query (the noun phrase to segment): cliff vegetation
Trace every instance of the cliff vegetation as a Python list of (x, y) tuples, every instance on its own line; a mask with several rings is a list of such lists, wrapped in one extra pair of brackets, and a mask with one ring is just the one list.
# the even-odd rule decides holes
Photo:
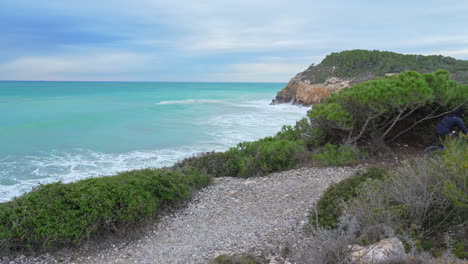
[(407, 71), (415, 71), (419, 73), (428, 73), (440, 70), (444, 70), (448, 72), (452, 80), (459, 84), (464, 85), (468, 84), (468, 61), (459, 60), (449, 57), (438, 55), (425, 56), (421, 55), (408, 55), (391, 52), (374, 50), (352, 50), (329, 54), (319, 65), (312, 65), (304, 71), (292, 78), (285, 88), (279, 91), (273, 103), (293, 103), (305, 105), (317, 104), (321, 102), (331, 94), (336, 92), (344, 88), (349, 87), (358, 83), (381, 77), (398, 74)]
[(382, 77), (388, 73), (400, 73), (406, 71), (416, 71), (422, 73), (426, 73), (433, 72), (440, 69), (448, 71), (455, 82), (462, 84), (468, 84), (468, 61), (458, 60), (451, 57), (447, 57), (439, 55), (431, 55), (427, 56), (421, 55), (408, 55), (385, 51), (371, 50), (350, 50), (331, 54), (326, 56), (324, 60), (317, 66), (312, 66), (300, 74), (302, 79), (309, 80), (313, 83), (322, 83), (327, 79), (331, 77), (355, 77), (365, 73), (370, 75), (372, 79), (376, 77)]

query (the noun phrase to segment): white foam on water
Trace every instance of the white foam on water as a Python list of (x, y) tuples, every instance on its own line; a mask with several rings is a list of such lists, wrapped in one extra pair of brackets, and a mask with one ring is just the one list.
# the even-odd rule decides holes
[(211, 99), (185, 99), (183, 100), (174, 100), (162, 101), (155, 104), (158, 105), (164, 105), (183, 104), (195, 104), (214, 103), (223, 103), (225, 102), (221, 100)]
[[(0, 181), (8, 182), (11, 184), (0, 184), (0, 202), (4, 202), (31, 190), (40, 184), (44, 184), (61, 181), (65, 183), (71, 182), (87, 178), (109, 175), (113, 175), (119, 172), (137, 169), (148, 168), (155, 168), (169, 166), (184, 158), (188, 157), (196, 153), (210, 151), (214, 149), (206, 144), (205, 146), (189, 147), (148, 151), (133, 151), (128, 153), (118, 154), (101, 153), (89, 150), (76, 149), (72, 152), (54, 151), (50, 153), (45, 153), (35, 156), (15, 157), (11, 156), (0, 161)], [(6, 177), (12, 175), (23, 175), (24, 177), (7, 178)]]
[(271, 136), (277, 133), (283, 125), (291, 125), (304, 116), (309, 108), (286, 104), (276, 105), (269, 105), (270, 100), (243, 101), (245, 102), (229, 101), (188, 99), (179, 101), (163, 101), (158, 104), (205, 103), (226, 103), (240, 108), (240, 112), (232, 113), (221, 113), (198, 123), (209, 137), (210, 141), (196, 142), (189, 146), (153, 150), (135, 151), (120, 154), (104, 153), (83, 149), (75, 149), (68, 152), (60, 151), (41, 152), (36, 155), (18, 157), (12, 156), (0, 159), (0, 202), (4, 202), (29, 191), (40, 184), (45, 184), (60, 181), (67, 183), (87, 178), (108, 175), (113, 175), (119, 172), (150, 167), (155, 168), (169, 166), (184, 158), (191, 156), (197, 153), (211, 151), (223, 151), (243, 141), (252, 141), (267, 136)]
[(251, 141), (268, 136), (272, 136), (281, 130), (283, 125), (294, 125), (296, 121), (304, 117), (310, 108), (287, 104), (274, 105), (270, 105), (268, 100), (262, 100), (258, 101), (249, 101), (242, 104), (245, 109), (242, 113), (222, 114), (200, 123), (207, 128), (205, 133), (212, 137), (214, 142), (218, 142), (224, 145), (233, 146), (242, 141)]

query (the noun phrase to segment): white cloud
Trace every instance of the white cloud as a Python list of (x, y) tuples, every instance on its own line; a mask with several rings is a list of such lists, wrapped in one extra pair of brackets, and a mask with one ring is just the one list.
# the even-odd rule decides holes
[(429, 52), (422, 53), (422, 55), (441, 55), (454, 57), (458, 59), (467, 59), (468, 57), (468, 49), (464, 48), (466, 49), (447, 50), (441, 50), (437, 51)]
[[(406, 53), (410, 51), (420, 54), (434, 50), (441, 50), (441, 54), (466, 58), (464, 47), (468, 42), (462, 11), (467, 10), (468, 5), (462, 1), (452, 1), (444, 7), (437, 3), (427, 2), (421, 9), (421, 3), (398, 0), (387, 3), (363, 0), (350, 1), (332, 0), (325, 1), (309, 0), (278, 1), (274, 0), (228, 0), (224, 1), (206, 0), (195, 1), (189, 0), (141, 0), (137, 1), (119, 0), (96, 0), (66, 1), (61, 0), (25, 1), (4, 0), (12, 6), (28, 9), (44, 16), (60, 18), (64, 16), (72, 18), (75, 27), (82, 31), (105, 35), (111, 34), (116, 37), (103, 44), (85, 43), (81, 49), (95, 49), (97, 44), (114, 51), (103, 53), (73, 49), (63, 45), (56, 47), (57, 52), (77, 55), (44, 57), (36, 50), (19, 50), (23, 56), (1, 65), (0, 79), (42, 79), (103, 78), (120, 73), (119, 78), (123, 78), (126, 72), (140, 72), (138, 79), (169, 80), (177, 81), (181, 63), (184, 69), (207, 69), (202, 80), (257, 81), (286, 81), (312, 63), (318, 63), (327, 53), (358, 48), (385, 50)], [(140, 51), (156, 54), (164, 61), (164, 70), (151, 72), (139, 66), (143, 65), (153, 68), (153, 59), (140, 55)], [(187, 73), (184, 77), (200, 80), (201, 74), (197, 70)], [(277, 57), (282, 59), (266, 59), (266, 56)], [(302, 59), (287, 57), (288, 54)], [(242, 59), (246, 62), (234, 64)]]
[(401, 47), (416, 46), (422, 47), (430, 45), (439, 45), (462, 44), (468, 44), (468, 36), (462, 35), (455, 34), (451, 35), (443, 35), (421, 36), (417, 36), (410, 38), (394, 43)]
[(292, 63), (270, 62), (257, 62), (253, 63), (244, 63), (232, 64), (220, 70), (220, 72), (205, 75), (203, 78), (210, 81), (222, 81), (245, 82), (263, 82), (267, 81), (272, 82), (286, 82), (299, 72), (302, 71), (308, 67), (310, 63)]
[(234, 64), (230, 66), (233, 72), (245, 74), (273, 75), (282, 75), (286, 74), (290, 75), (295, 72), (296, 73), (304, 69), (307, 65), (291, 64), (267, 63), (242, 63), (240, 64)]
[(0, 79), (11, 80), (77, 80), (88, 79), (92, 76), (107, 76), (141, 70), (149, 63), (149, 58), (145, 55), (136, 53), (114, 52), (116, 53), (89, 53), (59, 56), (39, 57), (24, 57), (18, 58), (0, 65)]

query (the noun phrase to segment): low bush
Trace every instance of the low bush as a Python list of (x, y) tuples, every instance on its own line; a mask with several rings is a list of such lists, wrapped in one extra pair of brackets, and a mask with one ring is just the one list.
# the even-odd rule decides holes
[(320, 165), (324, 166), (337, 165), (344, 165), (355, 164), (360, 159), (366, 156), (366, 153), (362, 151), (356, 147), (352, 147), (341, 145), (327, 144), (321, 148), (321, 153), (312, 155), (312, 160), (316, 161)]
[[(371, 244), (388, 237), (397, 236), (404, 242), (408, 250), (413, 254), (425, 250), (431, 252), (433, 256), (452, 254), (466, 259), (468, 251), (468, 209), (465, 204), (468, 199), (468, 172), (466, 168), (466, 160), (468, 149), (466, 142), (459, 140), (449, 140), (442, 155), (423, 159), (417, 159), (387, 173), (385, 177), (368, 177), (366, 180), (352, 177), (329, 188), (320, 199), (317, 205), (318, 214), (312, 213), (310, 217), (310, 225), (319, 231), (331, 234), (322, 228), (336, 227), (341, 229), (332, 234), (343, 234), (342, 239), (350, 240), (363, 245)], [(354, 230), (351, 237), (348, 231), (351, 222)]]
[(276, 140), (272, 140), (263, 144), (255, 145), (255, 151), (249, 156), (244, 159), (245, 163), (240, 173), (240, 177), (247, 177), (266, 174), (277, 171), (287, 170), (292, 168), (301, 161), (304, 156), (305, 150), (304, 143), (300, 141)]
[(281, 139), (273, 137), (267, 137), (254, 142), (243, 142), (225, 152), (216, 152), (206, 153), (185, 159), (174, 165), (171, 169), (178, 170), (191, 167), (216, 177), (228, 176), (237, 177), (249, 177), (263, 175), (273, 172), (290, 169), (302, 161), (307, 155), (305, 144), (302, 140), (293, 141), (286, 139)]
[(211, 264), (258, 264), (265, 263), (265, 261), (262, 261), (255, 257), (251, 255), (247, 254), (241, 254), (239, 255), (220, 255), (208, 263)]
[(467, 140), (468, 136), (463, 135), (456, 139), (448, 138), (442, 142), (447, 150), (442, 152), (442, 157), (445, 166), (449, 168), (453, 172), (453, 176), (445, 181), (444, 186), (444, 194), (453, 201), (456, 207), (464, 208), (468, 210), (468, 174), (467, 170), (468, 166), (468, 147)]
[[(362, 232), (362, 236), (366, 236), (368, 240), (379, 240), (381, 235), (379, 230), (382, 225), (390, 226), (400, 234), (405, 234), (418, 241), (420, 245), (431, 245), (430, 248), (444, 248), (442, 236), (451, 232), (453, 240), (466, 235), (468, 212), (466, 205), (468, 190), (467, 191), (468, 174), (462, 163), (452, 163), (451, 160), (459, 158), (460, 153), (455, 152), (454, 148), (447, 147), (443, 156), (434, 158), (417, 160), (399, 168), (393, 172), (383, 181), (368, 182), (361, 190), (360, 194), (350, 204), (348, 212), (354, 215), (363, 229), (369, 230), (373, 228), (373, 232)], [(466, 144), (463, 144), (465, 153), (467, 151)]]
[(120, 228), (138, 225), (147, 219), (156, 215), (162, 208), (176, 205), (189, 198), (194, 189), (208, 185), (212, 181), (210, 177), (193, 170), (182, 173), (156, 169), (144, 169), (124, 172), (114, 176), (87, 179), (72, 183), (66, 184), (60, 182), (40, 186), (32, 191), (9, 202), (0, 204), (0, 244), (2, 251), (23, 250), (41, 250), (55, 248), (66, 245), (75, 245), (86, 239), (110, 232), (118, 232)]
[(333, 228), (338, 224), (340, 216), (343, 215), (344, 203), (357, 196), (360, 188), (366, 181), (373, 179), (383, 179), (387, 173), (384, 169), (374, 167), (376, 168), (370, 168), (362, 172), (358, 172), (354, 175), (337, 183), (330, 186), (319, 199), (316, 205), (316, 212), (314, 209), (309, 216), (309, 223), (310, 227)]
[(215, 177), (232, 176), (238, 175), (242, 167), (242, 163), (241, 154), (236, 148), (232, 148), (225, 152), (210, 152), (200, 153), (193, 156), (180, 161), (174, 165), (169, 169), (174, 170), (182, 170), (188, 168), (194, 168), (202, 172), (202, 173), (211, 175)]
[[(392, 171), (384, 173), (377, 172), (375, 177), (366, 177), (362, 172), (328, 188), (318, 202), (316, 211), (311, 212), (309, 224), (312, 236), (310, 245), (304, 245), (303, 255), (319, 263), (338, 263), (346, 262), (350, 252), (348, 245), (352, 244), (369, 245), (389, 237), (398, 237), (403, 243), (410, 256), (409, 263), (457, 263), (456, 257), (467, 260), (468, 256), (468, 209), (465, 204), (468, 199), (468, 177), (467, 164), (468, 146), (465, 140), (448, 139), (444, 144), (445, 150), (438, 156), (411, 161)], [(433, 258), (441, 258), (438, 262)]]
[(282, 130), (275, 135), (275, 138), (280, 139), (285, 139), (291, 141), (295, 141), (300, 140), (305, 143), (307, 148), (311, 150), (324, 144), (325, 140), (325, 135), (326, 135), (325, 131), (316, 126), (318, 124), (312, 123), (309, 118), (305, 117), (296, 122), (295, 127), (289, 126), (283, 126)]
[[(334, 229), (319, 228), (312, 230), (312, 235), (309, 239), (308, 243), (303, 244), (298, 247), (293, 254), (292, 260), (296, 263), (324, 264), (347, 263), (352, 263), (350, 257), (354, 250), (350, 245), (369, 245), (357, 235), (361, 231), (358, 224), (353, 216), (346, 214), (341, 217), (338, 227)], [(442, 254), (438, 257), (433, 258), (429, 252), (409, 250), (407, 256), (397, 256), (378, 263), (387, 264), (407, 264), (450, 263), (464, 263), (451, 254)], [(391, 228), (387, 228), (387, 234), (390, 238), (395, 236)], [(405, 243), (403, 245), (409, 245)]]

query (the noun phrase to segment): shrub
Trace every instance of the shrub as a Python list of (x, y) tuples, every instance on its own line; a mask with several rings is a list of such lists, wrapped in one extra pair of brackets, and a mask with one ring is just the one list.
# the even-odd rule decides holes
[[(466, 201), (466, 183), (468, 179), (466, 164), (467, 143), (463, 141), (450, 139), (445, 144), (445, 151), (439, 157), (414, 160), (395, 170), (376, 177), (360, 179), (354, 176), (330, 187), (319, 200), (317, 205), (318, 213), (312, 212), (309, 223), (313, 226), (311, 242), (305, 246), (307, 259), (319, 263), (346, 263), (349, 252), (349, 244), (369, 245), (385, 238), (397, 236), (404, 244), (407, 251), (411, 256), (410, 263), (439, 263), (431, 255), (440, 259), (440, 263), (458, 263), (453, 257), (467, 258), (468, 210), (462, 201)], [(447, 183), (451, 183), (455, 189), (447, 189)]]
[(277, 171), (286, 170), (292, 168), (303, 160), (306, 152), (305, 143), (301, 140), (291, 141), (287, 139), (281, 139), (274, 137), (267, 137), (254, 142), (243, 142), (225, 152), (214, 152), (201, 154), (184, 160), (174, 165), (171, 169), (178, 170), (192, 167), (205, 173), (210, 174), (216, 177), (226, 176), (241, 177), (249, 177), (261, 175)]
[(310, 227), (333, 228), (338, 224), (339, 219), (343, 212), (344, 207), (343, 203), (349, 201), (351, 198), (356, 197), (361, 186), (367, 181), (371, 179), (383, 179), (387, 172), (380, 168), (374, 167), (376, 168), (370, 168), (363, 172), (359, 172), (352, 176), (328, 187), (327, 189), (317, 202), (316, 207), (316, 211), (312, 211), (309, 217), (309, 223)]
[(264, 263), (264, 262), (253, 256), (248, 254), (242, 254), (240, 255), (220, 255), (208, 263), (211, 264), (257, 264)]
[(138, 225), (158, 213), (163, 207), (176, 205), (190, 197), (193, 189), (209, 185), (211, 178), (193, 170), (182, 173), (151, 169), (124, 172), (114, 176), (87, 179), (72, 183), (64, 184), (60, 182), (40, 186), (34, 190), (9, 202), (0, 204), (0, 244), (3, 251), (22, 249), (43, 250), (71, 244), (75, 245), (98, 234), (103, 234), (111, 232), (118, 232), (120, 228)]
[(231, 148), (231, 149), (225, 152), (212, 152), (200, 153), (193, 156), (180, 161), (174, 165), (169, 169), (174, 170), (182, 170), (186, 168), (194, 168), (198, 170), (204, 174), (208, 174), (215, 177), (232, 176), (238, 175), (240, 171), (242, 166), (242, 162), (241, 157), (242, 153), (235, 148)]
[(294, 141), (298, 139), (300, 135), (298, 130), (297, 130), (291, 126), (287, 125), (286, 125), (282, 127), (281, 131), (276, 134), (275, 137), (276, 138), (282, 140)]
[[(468, 179), (468, 175), (460, 158), (465, 157), (456, 150), (466, 149), (466, 143), (458, 142), (458, 148), (447, 146), (444, 154), (440, 157), (424, 159), (418, 159), (399, 168), (383, 180), (366, 182), (361, 188), (358, 195), (348, 203), (347, 212), (354, 216), (359, 225), (359, 236), (369, 241), (379, 240), (385, 236), (384, 226), (392, 228), (401, 239), (410, 239), (415, 241), (416, 248), (429, 249), (435, 254), (448, 248), (443, 237), (448, 235), (456, 247), (466, 249), (468, 245), (466, 239), (468, 212), (462, 201), (466, 201), (466, 183)], [(453, 249), (458, 253), (463, 251)], [(463, 246), (458, 245), (461, 241)]]
[(321, 153), (312, 155), (312, 159), (320, 165), (326, 166), (333, 165), (340, 165), (353, 164), (357, 162), (358, 160), (366, 155), (366, 153), (362, 151), (355, 147), (351, 147), (342, 145), (337, 146), (332, 144), (327, 144), (321, 149)]
[[(358, 237), (361, 230), (353, 215), (344, 214), (340, 219), (337, 228), (333, 229), (329, 229), (319, 228), (312, 230), (312, 236), (309, 237), (307, 242), (296, 248), (291, 259), (295, 263), (314, 263), (319, 264), (352, 263), (350, 257), (354, 250), (349, 245), (371, 245)], [(449, 254), (444, 254), (440, 257), (434, 258), (429, 254), (425, 252), (411, 250), (407, 257), (397, 256), (378, 263), (387, 264), (411, 264), (444, 263), (465, 263), (457, 261), (454, 257)], [(392, 229), (388, 227), (383, 227), (388, 231), (387, 236), (391, 238), (395, 236)]]
[(297, 164), (299, 163), (305, 151), (304, 144), (302, 141), (275, 140), (265, 144), (260, 144), (256, 150), (256, 152), (249, 161), (247, 159), (246, 165), (241, 172), (240, 176), (246, 177), (250, 176), (267, 174), (272, 172), (285, 170), (293, 168)]
[(451, 199), (455, 206), (466, 209), (468, 209), (468, 174), (467, 170), (468, 166), (468, 145), (466, 141), (467, 136), (460, 135), (460, 139), (455, 139), (447, 138), (444, 142), (444, 146), (447, 151), (442, 152), (442, 157), (445, 165), (452, 170), (454, 177), (446, 180), (444, 187), (444, 194)]
[(280, 139), (285, 139), (291, 141), (296, 141), (300, 140), (304, 142), (309, 150), (319, 146), (323, 145), (325, 141), (325, 131), (316, 126), (316, 124), (311, 122), (309, 118), (305, 117), (298, 121), (297, 121), (294, 127), (288, 126), (283, 126), (282, 130), (275, 135), (275, 138)]
[(310, 239), (309, 243), (300, 247), (298, 253), (295, 253), (297, 259), (297, 263), (312, 263), (321, 264), (350, 263), (349, 255), (353, 252), (349, 246), (357, 243), (355, 234), (357, 231), (356, 227), (357, 227), (356, 223), (350, 218), (343, 219), (339, 223), (338, 221), (336, 228), (332, 229), (319, 227), (311, 230), (312, 239)]

